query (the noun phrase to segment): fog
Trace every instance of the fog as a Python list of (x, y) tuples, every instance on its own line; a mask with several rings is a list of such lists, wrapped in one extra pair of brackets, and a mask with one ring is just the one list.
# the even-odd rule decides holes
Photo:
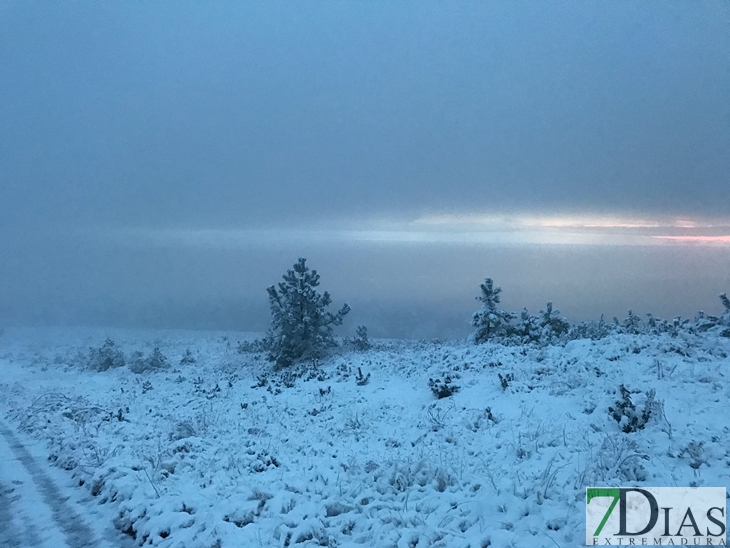
[(481, 281), (488, 275), (504, 288), (504, 308), (538, 310), (549, 299), (572, 320), (625, 315), (629, 308), (666, 317), (719, 311), (718, 294), (730, 288), (730, 4), (721, 1), (660, 3), (504, 2), (137, 3), (0, 1), (0, 324), (5, 325), (83, 325), (250, 330), (267, 328), (266, 290), (302, 255), (322, 276), (322, 287), (353, 308), (343, 333), (364, 322), (376, 336), (413, 337), (464, 336)]

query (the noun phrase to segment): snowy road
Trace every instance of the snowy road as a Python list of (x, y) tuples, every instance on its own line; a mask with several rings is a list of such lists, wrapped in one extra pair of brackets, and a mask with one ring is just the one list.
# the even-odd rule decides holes
[[(61, 471), (48, 466), (37, 447), (25, 444), (4, 423), (0, 422), (0, 546), (6, 547), (61, 548), (82, 548), (86, 547), (117, 548), (131, 545), (121, 538), (92, 506), (92, 502), (82, 500), (82, 490), (74, 487), (68, 483), (69, 479)], [(83, 516), (93, 517), (94, 527)]]

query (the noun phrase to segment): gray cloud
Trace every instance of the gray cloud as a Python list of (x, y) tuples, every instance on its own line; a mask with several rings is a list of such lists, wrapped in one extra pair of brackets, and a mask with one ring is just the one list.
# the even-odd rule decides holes
[(722, 2), (627, 5), (589, 2), (507, 3), (320, 3), (294, 6), (286, 3), (17, 3), (2, 15), (1, 82), (0, 176), (3, 182), (2, 215), (7, 220), (33, 216), (60, 222), (86, 221), (120, 224), (271, 224), (316, 218), (448, 210), (590, 209), (730, 214), (730, 201), (717, 199), (727, 188), (730, 169), (730, 68), (730, 7)]

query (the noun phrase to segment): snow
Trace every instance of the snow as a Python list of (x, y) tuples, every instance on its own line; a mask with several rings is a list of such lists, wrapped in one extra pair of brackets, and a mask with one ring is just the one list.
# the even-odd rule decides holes
[(111, 512), (96, 508), (89, 508), (87, 494), (73, 487), (69, 475), (58, 469), (49, 467), (46, 463), (47, 452), (43, 443), (15, 434), (0, 422), (0, 536), (0, 545), (9, 547), (58, 548), (66, 546), (73, 548), (116, 548), (133, 546), (129, 541), (125, 542), (111, 524)]
[[(304, 370), (301, 377), (273, 372), (262, 355), (237, 352), (237, 341), (251, 339), (251, 334), (171, 331), (8, 329), (0, 340), (0, 418), (22, 439), (40, 446), (69, 483), (86, 489), (86, 512), (103, 508), (89, 520), (108, 520), (134, 544), (167, 547), (299, 546), (362, 547), (564, 547), (583, 545), (586, 485), (727, 486), (730, 482), (729, 419), (727, 412), (730, 340), (713, 333), (667, 335), (612, 335), (600, 341), (583, 340), (548, 347), (432, 342), (377, 341), (369, 352), (343, 352)], [(126, 366), (99, 372), (88, 369), (89, 347), (98, 347), (110, 336), (127, 355), (159, 348), (172, 364), (170, 369), (135, 375)], [(626, 434), (611, 416), (622, 383), (632, 391), (631, 398), (640, 410), (652, 389), (658, 401), (645, 428)], [(428, 381), (448, 378), (460, 389), (448, 398), (436, 399)], [(177, 365), (188, 348), (197, 362)], [(371, 379), (364, 386), (355, 381), (358, 368)], [(39, 502), (38, 522), (48, 518)], [(4, 463), (9, 449), (0, 445)]]
[[(63, 545), (63, 533), (58, 527), (54, 527), (55, 522), (52, 515), (52, 510), (44, 504), (42, 495), (38, 490), (27, 487), (34, 485), (33, 479), (29, 471), (21, 465), (9, 465), (15, 462), (16, 458), (13, 448), (3, 436), (0, 440), (0, 460), (3, 464), (2, 481), (0, 488), (3, 492), (2, 501), (3, 510), (8, 513), (6, 519), (11, 522), (5, 535), (0, 537), (4, 546), (23, 546), (23, 541), (41, 548)], [(9, 512), (12, 507), (14, 515)]]

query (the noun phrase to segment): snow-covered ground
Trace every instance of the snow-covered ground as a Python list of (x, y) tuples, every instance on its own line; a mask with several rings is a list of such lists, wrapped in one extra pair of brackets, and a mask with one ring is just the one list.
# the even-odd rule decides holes
[[(262, 356), (237, 352), (238, 333), (9, 329), (0, 340), (0, 426), (9, 431), (0, 447), (0, 523), (31, 512), (18, 505), (34, 505), (37, 522), (52, 521), (54, 492), (43, 494), (42, 466), (53, 470), (55, 486), (66, 496), (92, 500), (73, 505), (79, 518), (101, 530), (112, 525), (133, 544), (176, 547), (350, 547), (563, 547), (584, 545), (585, 485), (726, 486), (730, 485), (729, 339), (710, 334), (669, 336), (613, 335), (600, 341), (574, 341), (561, 348), (380, 341), (368, 352), (343, 352), (296, 378), (274, 373)], [(126, 366), (96, 373), (88, 368), (89, 347), (98, 347), (111, 336), (128, 356), (158, 347), (173, 365), (164, 371), (134, 375)], [(608, 410), (621, 398), (621, 384), (634, 392), (630, 395), (640, 413), (652, 389), (656, 394), (646, 426), (626, 434)], [(49, 461), (21, 469), (19, 445), (45, 450)], [(38, 484), (36, 499), (4, 503), (14, 497), (12, 481)], [(460, 390), (439, 400), (430, 387), (447, 379)], [(40, 529), (19, 526), (8, 532), (30, 545)], [(196, 363), (178, 364), (188, 348)], [(63, 535), (63, 521), (46, 535)], [(358, 368), (370, 382), (358, 382)]]

